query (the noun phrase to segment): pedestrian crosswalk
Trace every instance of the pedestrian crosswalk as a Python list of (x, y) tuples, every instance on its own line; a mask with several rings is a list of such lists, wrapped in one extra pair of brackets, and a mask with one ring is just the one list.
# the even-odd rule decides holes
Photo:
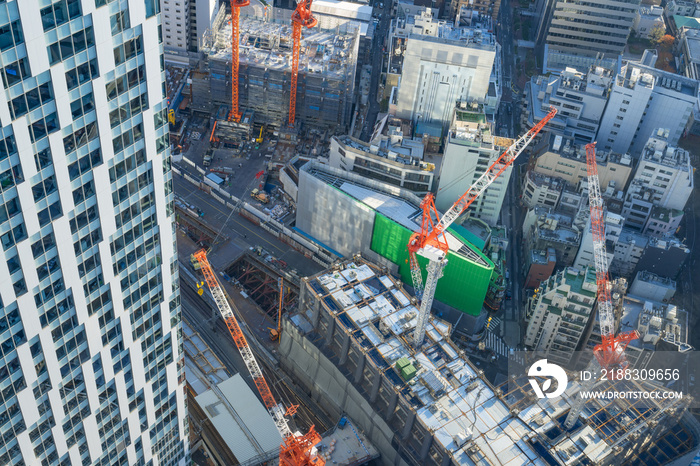
[(492, 317), (487, 331), (483, 341), (484, 341), (485, 347), (493, 351), (499, 357), (508, 357), (510, 348), (499, 335), (501, 332), (501, 318), (497, 317)]

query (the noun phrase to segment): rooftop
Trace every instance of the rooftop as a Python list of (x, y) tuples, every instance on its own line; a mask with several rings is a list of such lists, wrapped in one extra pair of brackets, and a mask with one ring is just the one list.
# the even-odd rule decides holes
[(483, 48), (495, 51), (496, 39), (492, 32), (493, 28), (491, 18), (487, 16), (480, 16), (478, 21), (472, 21), (471, 26), (455, 26), (452, 21), (439, 20), (435, 18), (437, 11), (430, 8), (426, 8), (416, 14), (409, 14), (397, 17), (394, 21), (392, 33), (397, 36), (413, 38), (425, 41), (436, 42), (473, 48)]
[[(584, 424), (564, 436), (561, 424), (578, 389), (577, 383), (560, 398), (537, 400), (526, 379), (511, 379), (495, 388), (450, 339), (450, 325), (431, 315), (428, 320), (425, 343), (418, 351), (408, 344), (418, 311), (410, 298), (391, 276), (357, 256), (305, 280), (313, 300), (321, 304), (321, 312), (330, 316), (349, 338), (353, 348), (359, 348), (366, 355), (365, 364), (380, 373), (385, 381), (382, 385), (395, 392), (402, 406), (409, 406), (419, 422), (433, 437), (433, 443), (440, 445), (457, 464), (502, 465), (546, 465), (600, 462), (613, 451), (613, 446), (624, 441), (636, 426), (643, 427), (650, 417), (661, 415), (662, 404), (652, 400), (626, 402), (591, 400), (584, 407)], [(311, 309), (305, 309), (290, 318), (301, 332), (313, 332)], [(603, 389), (633, 390), (642, 388), (635, 382), (618, 381)], [(322, 339), (310, 334), (313, 341), (321, 343)]]
[(638, 85), (656, 89), (658, 93), (663, 89), (696, 98), (700, 89), (700, 82), (677, 74), (657, 69), (652, 66), (648, 66), (638, 62), (628, 62), (617, 76), (615, 81), (618, 85), (632, 89)]
[[(291, 24), (284, 24), (265, 22), (249, 17), (240, 23), (239, 61), (241, 65), (261, 66), (268, 69), (283, 70), (291, 69), (292, 53)], [(349, 71), (354, 71), (354, 67), (350, 66), (355, 61), (357, 34), (343, 34), (317, 28), (302, 28), (302, 38), (299, 62), (299, 72), (320, 74), (337, 78), (344, 77)], [(212, 39), (203, 46), (203, 50), (211, 58), (227, 61), (231, 61), (231, 32), (230, 15), (224, 20), (215, 20), (213, 27)]]
[(548, 248), (548, 250), (531, 250), (531, 263), (534, 264), (546, 265), (552, 262), (556, 262), (556, 251), (552, 248)]
[(620, 322), (620, 332), (636, 330), (641, 334), (640, 340), (629, 343), (633, 346), (641, 347), (645, 344), (657, 345), (662, 340), (677, 347), (679, 352), (693, 349), (688, 343), (688, 313), (672, 304), (665, 304), (643, 299), (629, 295), (624, 298), (622, 316)]
[(382, 161), (390, 164), (394, 164), (404, 169), (411, 166), (418, 170), (432, 172), (436, 169), (434, 164), (422, 161), (424, 147), (421, 141), (402, 137), (398, 138), (393, 141), (389, 138), (378, 140), (376, 144), (368, 144), (362, 141), (347, 135), (341, 136), (332, 136), (347, 147), (351, 147), (361, 152), (365, 155), (379, 159), (383, 159)]
[(690, 171), (691, 169), (689, 152), (679, 147), (670, 146), (667, 141), (669, 133), (669, 129), (657, 129), (648, 140), (643, 149), (641, 159), (684, 171)]
[[(573, 138), (551, 133), (544, 136), (548, 138), (548, 147), (547, 151), (558, 154), (565, 158), (577, 161), (586, 165), (585, 145), (576, 143)], [(632, 166), (632, 157), (628, 154), (620, 154), (610, 151), (605, 151), (601, 149), (596, 149), (596, 159), (597, 165), (605, 166), (608, 162), (626, 166)]]

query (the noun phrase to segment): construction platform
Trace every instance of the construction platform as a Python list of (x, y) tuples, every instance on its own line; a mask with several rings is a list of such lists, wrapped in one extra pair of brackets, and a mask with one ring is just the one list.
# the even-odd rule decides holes
[[(296, 117), (312, 127), (325, 128), (349, 127), (354, 93), (355, 75), (360, 33), (360, 27), (348, 27), (346, 33), (339, 33), (335, 30), (324, 30), (317, 28), (302, 30), (296, 110)], [(239, 108), (254, 110), (256, 122), (279, 128), (285, 126), (288, 120), (292, 57), (291, 23), (283, 24), (265, 22), (251, 18), (240, 18), (239, 70)], [(199, 65), (197, 72), (192, 73), (193, 109), (213, 113), (221, 105), (230, 105), (231, 87), (231, 32), (230, 17), (221, 8), (203, 45), (205, 58)]]
[[(538, 399), (526, 377), (512, 378), (498, 386), (493, 386), (452, 341), (450, 325), (432, 315), (427, 326), (426, 339), (420, 349), (409, 345), (418, 314), (415, 303), (387, 271), (368, 262), (358, 255), (303, 281), (298, 312), (284, 321), (280, 348), (281, 366), (314, 396), (327, 411), (348, 413), (379, 450), (385, 463), (395, 464), (402, 460), (409, 464), (426, 466), (489, 465), (631, 464), (647, 451), (653, 452), (656, 442), (670, 432), (691, 440), (664, 453), (668, 456), (681, 455), (698, 445), (699, 424), (685, 411), (690, 400), (678, 399), (592, 399), (584, 405), (582, 415), (572, 430), (568, 431), (562, 426), (580, 386), (572, 379), (564, 395), (555, 399)], [(641, 386), (636, 381), (603, 382), (600, 390), (656, 390), (663, 387)]]

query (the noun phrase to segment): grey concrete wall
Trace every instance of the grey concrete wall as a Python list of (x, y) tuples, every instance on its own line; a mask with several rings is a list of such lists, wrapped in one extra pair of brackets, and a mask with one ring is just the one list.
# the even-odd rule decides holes
[(300, 169), (299, 178), (299, 186), (297, 200), (297, 213), (296, 226), (327, 246), (345, 256), (361, 252), (371, 244), (375, 215), (373, 210), (304, 171)]
[(281, 365), (287, 374), (293, 377), (297, 383), (311, 392), (312, 396), (326, 412), (337, 418), (343, 413), (347, 414), (355, 425), (359, 427), (381, 454), (381, 460), (385, 466), (408, 466), (390, 444), (394, 435), (391, 429), (333, 363), (328, 359), (291, 324), (288, 320), (284, 320), (279, 351)]

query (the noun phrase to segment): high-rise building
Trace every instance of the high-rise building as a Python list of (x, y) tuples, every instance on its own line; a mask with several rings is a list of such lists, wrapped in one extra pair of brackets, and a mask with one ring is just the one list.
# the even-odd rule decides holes
[(483, 17), (481, 23), (474, 22), (471, 26), (459, 26), (447, 21), (438, 20), (436, 11), (427, 8), (419, 14), (400, 15), (394, 20), (389, 38), (390, 50), (389, 76), (400, 74), (399, 86), (392, 93), (390, 103), (396, 105), (396, 116), (416, 123), (420, 121), (442, 124), (444, 130), (449, 129), (456, 101), (475, 102), (486, 105), (486, 114), (494, 114), (500, 99), (500, 67), (500, 47), (491, 31), (493, 27), (490, 17)]
[(18, 1), (0, 2), (0, 47), (3, 59), (0, 116), (0, 241), (4, 258), (0, 262), (0, 388), (0, 465), (184, 464), (188, 452), (179, 321), (180, 310), (172, 203), (172, 184), (157, 1), (108, 2), (104, 0)]
[(582, 338), (591, 315), (596, 296), (596, 280), (594, 268), (582, 269), (566, 268), (543, 282), (538, 293), (528, 301), (528, 324), (524, 344), (533, 350), (544, 352), (554, 363), (568, 364), (575, 351), (580, 348)]
[[(455, 110), (441, 165), (440, 181), (436, 197), (436, 205), (439, 210), (445, 212), (485, 173), (490, 165), (495, 162), (505, 148), (501, 145), (510, 144), (510, 139), (499, 143), (499, 138), (494, 137), (492, 125), (488, 122), (482, 105), (460, 102)], [(469, 209), (470, 214), (493, 226), (497, 224), (512, 171), (510, 165), (499, 178), (494, 181), (484, 193), (476, 199)]]
[(615, 1), (603, 0), (556, 0), (546, 3), (547, 12), (543, 12), (542, 18), (547, 20), (544, 71), (561, 70), (569, 66), (575, 67), (580, 71), (585, 71), (595, 63), (611, 68), (616, 64), (618, 56), (623, 52), (641, 0), (619, 0)]
[(163, 41), (167, 52), (171, 54), (181, 52), (186, 58), (186, 52), (197, 52), (206, 30), (210, 27), (218, 9), (217, 0), (154, 0), (161, 3), (162, 13)]

